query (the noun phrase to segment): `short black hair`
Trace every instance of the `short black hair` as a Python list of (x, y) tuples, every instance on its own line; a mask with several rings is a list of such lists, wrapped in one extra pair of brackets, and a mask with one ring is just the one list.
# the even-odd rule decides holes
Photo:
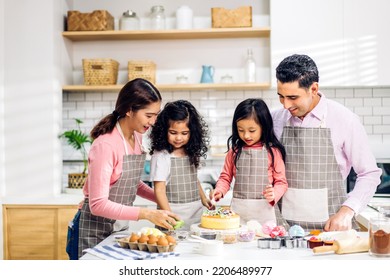
[(282, 83), (289, 83), (293, 82), (298, 81), (299, 87), (308, 89), (314, 82), (319, 82), (319, 76), (318, 69), (314, 61), (307, 55), (294, 54), (287, 57), (280, 62), (276, 69), (276, 79)]

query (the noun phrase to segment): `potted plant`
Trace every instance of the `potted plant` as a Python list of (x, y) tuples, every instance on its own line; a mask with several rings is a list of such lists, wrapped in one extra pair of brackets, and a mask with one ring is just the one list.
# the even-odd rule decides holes
[(77, 125), (77, 129), (68, 130), (59, 135), (59, 138), (65, 138), (68, 144), (76, 150), (81, 152), (83, 162), (84, 166), (82, 173), (68, 173), (68, 188), (82, 188), (84, 185), (87, 177), (88, 157), (86, 146), (87, 144), (91, 144), (93, 140), (88, 134), (86, 134), (81, 130), (80, 125), (82, 122), (81, 120), (76, 118), (75, 120)]

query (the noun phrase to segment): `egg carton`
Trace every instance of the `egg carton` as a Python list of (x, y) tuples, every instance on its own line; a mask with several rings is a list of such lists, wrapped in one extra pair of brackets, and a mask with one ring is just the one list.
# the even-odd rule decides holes
[(128, 237), (123, 237), (125, 238), (118, 239), (117, 242), (118, 243), (120, 247), (127, 249), (142, 251), (153, 253), (157, 253), (173, 252), (176, 246), (176, 244), (162, 245), (149, 244), (145, 243), (131, 242), (128, 239)]

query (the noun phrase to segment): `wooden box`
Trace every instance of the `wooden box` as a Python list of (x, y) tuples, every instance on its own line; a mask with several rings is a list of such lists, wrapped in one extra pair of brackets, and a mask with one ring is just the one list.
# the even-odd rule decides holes
[(81, 13), (78, 11), (68, 11), (67, 22), (67, 31), (99, 31), (114, 30), (114, 18), (108, 11), (104, 10), (96, 10), (91, 13)]
[(212, 16), (212, 28), (221, 28), (244, 27), (252, 27), (252, 6), (243, 6), (236, 9), (231, 10), (223, 8), (211, 8)]
[(156, 80), (156, 65), (153, 61), (143, 60), (145, 61), (139, 60), (140, 61), (130, 60), (132, 61), (128, 61), (128, 77), (129, 81), (134, 79), (137, 78), (142, 78), (149, 81), (153, 84), (155, 84)]

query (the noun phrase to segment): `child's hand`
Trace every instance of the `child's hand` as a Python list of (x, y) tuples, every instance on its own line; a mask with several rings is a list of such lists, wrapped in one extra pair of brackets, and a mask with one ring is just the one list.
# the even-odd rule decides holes
[(275, 197), (274, 193), (274, 189), (272, 185), (267, 185), (264, 191), (263, 190), (263, 194), (265, 198), (268, 202), (270, 202), (274, 201)]
[(202, 199), (202, 203), (207, 209), (211, 210), (215, 208), (215, 206), (210, 200), (205, 197), (206, 198)]
[(218, 202), (222, 197), (222, 193), (221, 193), (217, 191), (211, 191), (209, 195), (210, 199), (216, 202)]

